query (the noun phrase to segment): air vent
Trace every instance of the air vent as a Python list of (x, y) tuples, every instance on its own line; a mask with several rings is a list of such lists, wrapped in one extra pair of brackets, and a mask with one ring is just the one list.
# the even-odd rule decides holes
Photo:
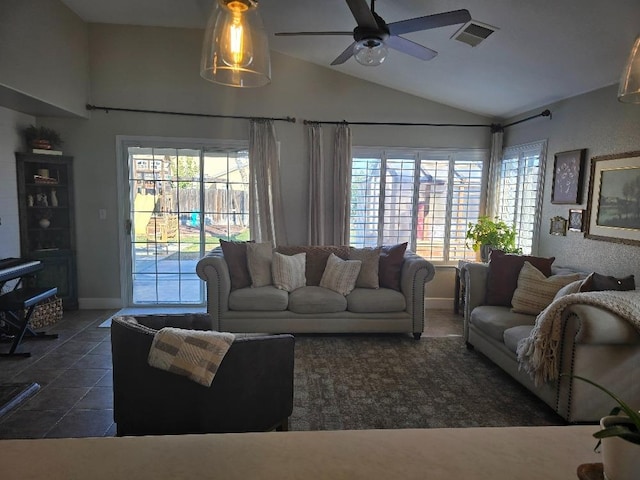
[(474, 47), (490, 36), (497, 28), (492, 26), (480, 23), (472, 20), (466, 24), (456, 32), (452, 38)]

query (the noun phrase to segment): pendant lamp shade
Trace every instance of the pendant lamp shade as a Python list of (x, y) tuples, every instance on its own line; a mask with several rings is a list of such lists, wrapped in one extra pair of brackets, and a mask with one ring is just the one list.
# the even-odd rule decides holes
[(618, 94), (618, 100), (625, 103), (640, 103), (640, 34), (636, 39), (632, 48), (627, 62), (622, 73)]
[(202, 50), (200, 74), (204, 79), (220, 84), (237, 87), (257, 87), (267, 85), (271, 80), (271, 71), (268, 40), (257, 6), (257, 0), (216, 0), (216, 4), (210, 17), (206, 28)]

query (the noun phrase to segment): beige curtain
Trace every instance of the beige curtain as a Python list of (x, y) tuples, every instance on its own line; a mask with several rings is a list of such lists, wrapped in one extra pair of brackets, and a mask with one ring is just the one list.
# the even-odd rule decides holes
[(252, 238), (260, 243), (269, 241), (274, 245), (286, 245), (287, 242), (281, 193), (279, 169), (279, 148), (277, 143), (273, 121), (269, 120), (250, 120), (249, 149), (250, 188), (249, 192), (250, 212), (250, 229)]
[(334, 213), (333, 218), (334, 222), (333, 245), (349, 245), (350, 199), (351, 189), (350, 184), (352, 160), (352, 147), (351, 130), (347, 124), (341, 124), (336, 127), (334, 142), (334, 155), (333, 164), (334, 178), (333, 187), (334, 199), (333, 197)]
[(492, 135), (491, 144), (490, 159), (488, 167), (485, 172), (486, 184), (486, 206), (484, 214), (493, 217), (498, 214), (497, 209), (499, 179), (503, 148), (503, 129), (493, 131)]
[(325, 219), (324, 195), (323, 152), (323, 141), (322, 126), (319, 124), (311, 124), (307, 126), (307, 131), (309, 162), (309, 208), (308, 241), (308, 245), (324, 245), (325, 239), (324, 223)]

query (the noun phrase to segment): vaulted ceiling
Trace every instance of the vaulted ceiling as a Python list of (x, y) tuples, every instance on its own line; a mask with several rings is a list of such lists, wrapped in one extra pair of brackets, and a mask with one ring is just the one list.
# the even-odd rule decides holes
[[(535, 0), (376, 0), (375, 10), (387, 23), (463, 8), (469, 10), (472, 20), (498, 29), (477, 47), (471, 47), (452, 38), (462, 25), (456, 25), (405, 35), (408, 39), (437, 51), (439, 55), (429, 61), (422, 61), (393, 50), (381, 66), (365, 67), (351, 59), (342, 65), (329, 65), (353, 40), (345, 36), (277, 37), (272, 33), (288, 31), (351, 31), (356, 24), (345, 0), (260, 0), (259, 5), (272, 50), (420, 97), (488, 116), (506, 118), (553, 102), (617, 83), (634, 39), (640, 32), (640, 0)], [(204, 28), (212, 0), (61, 0), (86, 22), (175, 27)]]

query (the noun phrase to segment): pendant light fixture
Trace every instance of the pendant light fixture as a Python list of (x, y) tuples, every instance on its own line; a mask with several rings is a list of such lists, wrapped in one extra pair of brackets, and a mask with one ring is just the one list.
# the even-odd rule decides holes
[(621, 77), (618, 94), (618, 100), (625, 103), (640, 103), (640, 35), (636, 38)]
[(210, 17), (206, 28), (202, 50), (200, 74), (204, 79), (224, 85), (239, 87), (257, 87), (267, 85), (271, 80), (271, 72), (268, 41), (258, 10), (258, 0), (216, 0), (216, 5)]

